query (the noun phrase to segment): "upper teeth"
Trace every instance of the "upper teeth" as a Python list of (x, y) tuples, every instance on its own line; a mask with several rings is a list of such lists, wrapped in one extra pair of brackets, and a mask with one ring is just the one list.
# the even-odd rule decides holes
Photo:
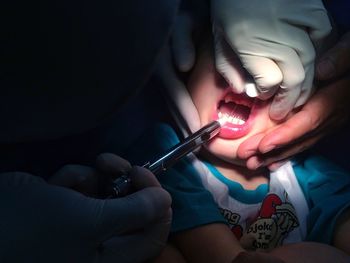
[(251, 103), (249, 101), (238, 98), (234, 94), (228, 93), (230, 94), (227, 94), (224, 98), (225, 103), (233, 102), (237, 104), (243, 105), (249, 107), (251, 107)]
[(223, 122), (229, 122), (233, 124), (240, 125), (244, 124), (245, 122), (246, 121), (242, 120), (235, 116), (232, 116), (226, 113), (218, 112), (218, 117), (223, 120), (225, 121)]

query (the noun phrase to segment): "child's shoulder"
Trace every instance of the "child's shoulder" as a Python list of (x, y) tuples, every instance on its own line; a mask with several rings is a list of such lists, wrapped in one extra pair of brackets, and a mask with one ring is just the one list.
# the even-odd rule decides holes
[(173, 127), (166, 123), (157, 123), (151, 128), (142, 136), (144, 140), (149, 141), (149, 142), (154, 144), (155, 147), (159, 148), (159, 150), (166, 150), (178, 143), (180, 142), (179, 136), (173, 128)]
[(346, 170), (330, 160), (318, 154), (315, 154), (311, 152), (306, 152), (299, 155), (293, 159), (292, 163), (293, 169), (297, 177), (301, 177), (308, 178), (316, 177), (320, 178), (325, 177), (332, 176), (334, 179), (345, 174), (350, 174)]

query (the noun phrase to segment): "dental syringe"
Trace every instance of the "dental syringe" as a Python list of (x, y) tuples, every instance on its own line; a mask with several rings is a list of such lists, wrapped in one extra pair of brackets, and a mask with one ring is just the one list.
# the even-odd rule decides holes
[[(153, 174), (158, 175), (164, 172), (168, 169), (183, 157), (192, 152), (202, 145), (206, 143), (216, 136), (219, 133), (224, 121), (216, 120), (206, 125), (191, 135), (187, 137), (184, 141), (177, 144), (171, 148), (166, 152), (162, 155), (145, 163), (142, 167), (149, 169)], [(128, 175), (122, 175), (122, 176), (113, 181), (111, 193), (112, 193), (112, 197), (117, 197), (125, 195), (128, 191), (130, 187), (131, 180)]]

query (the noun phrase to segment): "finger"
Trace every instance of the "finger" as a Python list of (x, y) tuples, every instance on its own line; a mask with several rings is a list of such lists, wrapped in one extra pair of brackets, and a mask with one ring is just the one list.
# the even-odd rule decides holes
[(95, 169), (87, 166), (77, 165), (66, 165), (63, 167), (50, 178), (48, 179), (48, 183), (60, 186), (74, 189), (79, 192), (90, 196), (97, 194), (98, 190), (98, 186), (99, 176)]
[(148, 187), (159, 187), (161, 186), (159, 182), (152, 172), (149, 170), (145, 168), (138, 166), (133, 166), (129, 174), (131, 178), (131, 180), (135, 189), (142, 189)]
[(256, 134), (250, 137), (240, 144), (237, 150), (237, 156), (241, 159), (246, 159), (257, 153), (258, 151), (259, 144), (262, 139), (265, 135), (265, 133), (258, 133), (260, 134)]
[(23, 172), (2, 172), (0, 178), (0, 184), (1, 186), (8, 185), (10, 181), (11, 182), (11, 186), (16, 187), (21, 186), (32, 183), (42, 183), (46, 184), (45, 180), (39, 176), (35, 176), (29, 173)]
[(251, 170), (256, 170), (264, 165), (263, 160), (263, 159), (259, 157), (261, 156), (256, 155), (249, 157), (246, 163), (246, 167)]
[[(142, 167), (137, 166), (133, 166), (129, 173), (122, 177), (120, 182), (116, 182), (118, 181), (118, 179), (112, 183), (113, 182), (109, 182), (109, 185), (106, 186), (107, 189), (115, 183), (118, 185), (118, 196), (123, 196), (128, 193), (148, 187), (161, 187), (160, 183), (158, 181), (154, 175), (151, 171)], [(113, 190), (106, 190), (109, 192), (113, 192)], [(126, 185), (125, 180), (129, 181)], [(119, 185), (122, 185), (120, 190)]]
[(244, 80), (243, 78), (244, 74), (242, 70), (239, 69), (242, 67), (237, 67), (240, 63), (238, 58), (233, 51), (229, 45), (217, 30), (213, 32), (214, 36), (215, 58), (215, 62), (216, 68), (220, 74), (224, 77), (228, 84), (230, 85), (234, 92), (239, 93), (243, 93), (245, 90)]
[[(146, 230), (137, 232), (130, 235), (126, 235), (119, 237), (114, 237), (107, 241), (102, 244), (102, 248), (100, 256), (103, 262), (110, 262), (109, 260), (115, 259), (119, 259), (118, 262), (138, 262), (141, 260), (143, 263), (145, 259), (152, 258), (159, 254), (160, 252), (166, 245), (170, 229), (171, 223), (171, 219), (172, 215), (170, 209), (167, 214), (158, 222), (149, 226), (148, 226)], [(119, 258), (120, 254), (122, 258)]]
[(240, 58), (242, 61), (243, 65), (256, 80), (259, 87), (261, 87), (262, 91), (265, 91), (272, 87), (279, 85), (286, 89), (291, 89), (298, 88), (300, 89), (305, 77), (304, 64), (307, 65), (313, 61), (315, 54), (312, 43), (306, 43), (308, 52), (306, 57), (300, 57), (298, 53), (293, 49), (279, 44), (271, 43), (267, 46), (264, 46), (260, 48), (259, 52), (249, 56), (244, 54), (240, 54)]
[(200, 127), (200, 122), (198, 112), (184, 84), (176, 74), (173, 67), (171, 63), (170, 51), (168, 47), (162, 53), (160, 59), (160, 63), (157, 67), (156, 72), (160, 79), (163, 83), (166, 90), (168, 94), (167, 98), (169, 98), (170, 102), (174, 104), (179, 112), (180, 116), (184, 116), (186, 124), (191, 131), (197, 131)]
[(175, 63), (180, 71), (185, 72), (189, 71), (193, 67), (195, 60), (195, 49), (193, 43), (192, 35), (193, 29), (193, 22), (191, 17), (187, 14), (180, 14), (177, 19), (176, 24), (173, 31), (171, 41), (172, 39), (172, 49)]
[(341, 75), (350, 70), (350, 31), (344, 35), (336, 45), (328, 51), (321, 57), (316, 65), (316, 78), (319, 80), (327, 80)]
[(248, 55), (240, 55), (241, 60), (244, 66), (253, 77), (257, 85), (258, 93), (258, 98), (265, 100), (273, 96), (281, 83), (283, 79), (283, 76), (281, 71), (277, 64), (272, 60), (268, 58), (256, 56)]
[(327, 116), (321, 112), (323, 109), (322, 100), (318, 101), (316, 99), (316, 103), (310, 102), (307, 108), (306, 106), (289, 119), (267, 134), (261, 141), (259, 147), (259, 151), (262, 153), (266, 153), (274, 149), (293, 142), (295, 140), (301, 138), (319, 127), (319, 126)]
[(137, 262), (145, 262), (145, 260), (153, 258), (160, 254), (160, 253), (166, 244), (169, 227), (160, 230), (164, 233), (165, 238), (158, 239), (157, 237), (153, 237), (146, 233), (140, 232), (136, 234), (118, 237), (113, 238), (103, 243), (101, 250), (100, 248), (99, 261), (97, 262), (128, 262), (132, 263)]
[(270, 107), (269, 114), (270, 118), (274, 120), (281, 120), (285, 118), (288, 114), (290, 112), (291, 112), (295, 105), (298, 99), (301, 92), (300, 87), (295, 87), (291, 89), (281, 86), (277, 93), (274, 97)]
[(155, 222), (165, 215), (170, 208), (171, 202), (171, 197), (165, 190), (159, 187), (148, 187), (125, 197), (116, 199), (108, 199), (103, 201), (98, 224), (97, 231), (97, 236), (99, 240), (103, 240), (108, 237), (114, 234), (121, 234), (141, 229), (150, 224)]
[(310, 63), (309, 65), (305, 66), (305, 78), (301, 86), (301, 92), (297, 101), (295, 104), (294, 108), (298, 107), (305, 104), (307, 101), (315, 91), (316, 88), (314, 84), (313, 85), (314, 78), (314, 74), (315, 70), (314, 67), (315, 67), (314, 63)]
[(332, 29), (332, 26), (327, 13), (326, 9), (322, 8), (314, 8), (308, 17), (303, 16), (302, 20), (303, 26), (307, 27), (309, 35), (312, 41), (316, 47), (322, 43), (327, 35), (329, 35)]
[(322, 138), (322, 134), (317, 134), (299, 143), (294, 144), (287, 147), (275, 150), (275, 152), (272, 152), (267, 155), (263, 155), (261, 161), (262, 162), (264, 166), (269, 166), (275, 163), (277, 163), (289, 159), (294, 156), (308, 149), (312, 146)]
[[(270, 117), (275, 120), (280, 120), (284, 119), (289, 112), (294, 108), (297, 101), (298, 100), (305, 77), (304, 67), (301, 60), (296, 51), (288, 47), (275, 44), (271, 44), (268, 51), (273, 55), (272, 59), (276, 62), (282, 73), (283, 79), (270, 107)], [(308, 52), (313, 53), (308, 56), (308, 60), (314, 57), (314, 52), (313, 48)], [(304, 89), (312, 88), (304, 86)]]
[(246, 164), (249, 169), (254, 170), (258, 169), (258, 168), (267, 166), (272, 172), (287, 162), (291, 158), (296, 155), (304, 151), (314, 145), (318, 141), (322, 138), (322, 134), (319, 134), (302, 141), (302, 142), (298, 143), (285, 147), (277, 149), (266, 154), (258, 155), (253, 156), (248, 159)]
[(126, 160), (114, 154), (110, 153), (103, 153), (98, 156), (96, 160), (96, 166), (98, 170), (112, 177), (113, 178), (126, 174), (131, 170), (131, 166), (129, 162)]

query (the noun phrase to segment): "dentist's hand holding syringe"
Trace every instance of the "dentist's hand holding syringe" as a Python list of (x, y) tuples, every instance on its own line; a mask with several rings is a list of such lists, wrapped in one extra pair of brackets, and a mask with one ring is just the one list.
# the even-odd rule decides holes
[[(223, 119), (219, 119), (208, 124), (203, 127), (186, 138), (181, 142), (175, 145), (166, 152), (145, 163), (142, 167), (150, 170), (153, 174), (158, 175), (167, 170), (178, 161), (183, 157), (192, 152), (196, 150), (204, 144), (208, 142), (216, 136), (220, 132), (221, 126), (226, 121)], [(129, 174), (125, 173), (125, 174), (121, 176), (115, 180), (108, 186), (106, 188), (105, 192), (107, 193), (112, 197), (119, 197), (129, 193), (130, 188), (132, 181)]]
[[(0, 174), (0, 197), (2, 210), (1, 226), (7, 226), (1, 229), (2, 238), (0, 242), (2, 249), (0, 255), (0, 262), (82, 262), (87, 263), (94, 262), (98, 263), (117, 262), (143, 262), (148, 258), (156, 257), (165, 245), (171, 222), (171, 197), (161, 186), (153, 174), (145, 169), (138, 167), (133, 167), (125, 160), (113, 154), (106, 153), (100, 155), (96, 161), (96, 168), (80, 165), (66, 165), (51, 177), (48, 182), (37, 176), (21, 172), (9, 172)], [(132, 185), (134, 193), (119, 199), (103, 199), (96, 197), (103, 174), (114, 179), (126, 171), (132, 179)], [(40, 228), (35, 226), (40, 223)], [(16, 216), (4, 216), (13, 214)]]

